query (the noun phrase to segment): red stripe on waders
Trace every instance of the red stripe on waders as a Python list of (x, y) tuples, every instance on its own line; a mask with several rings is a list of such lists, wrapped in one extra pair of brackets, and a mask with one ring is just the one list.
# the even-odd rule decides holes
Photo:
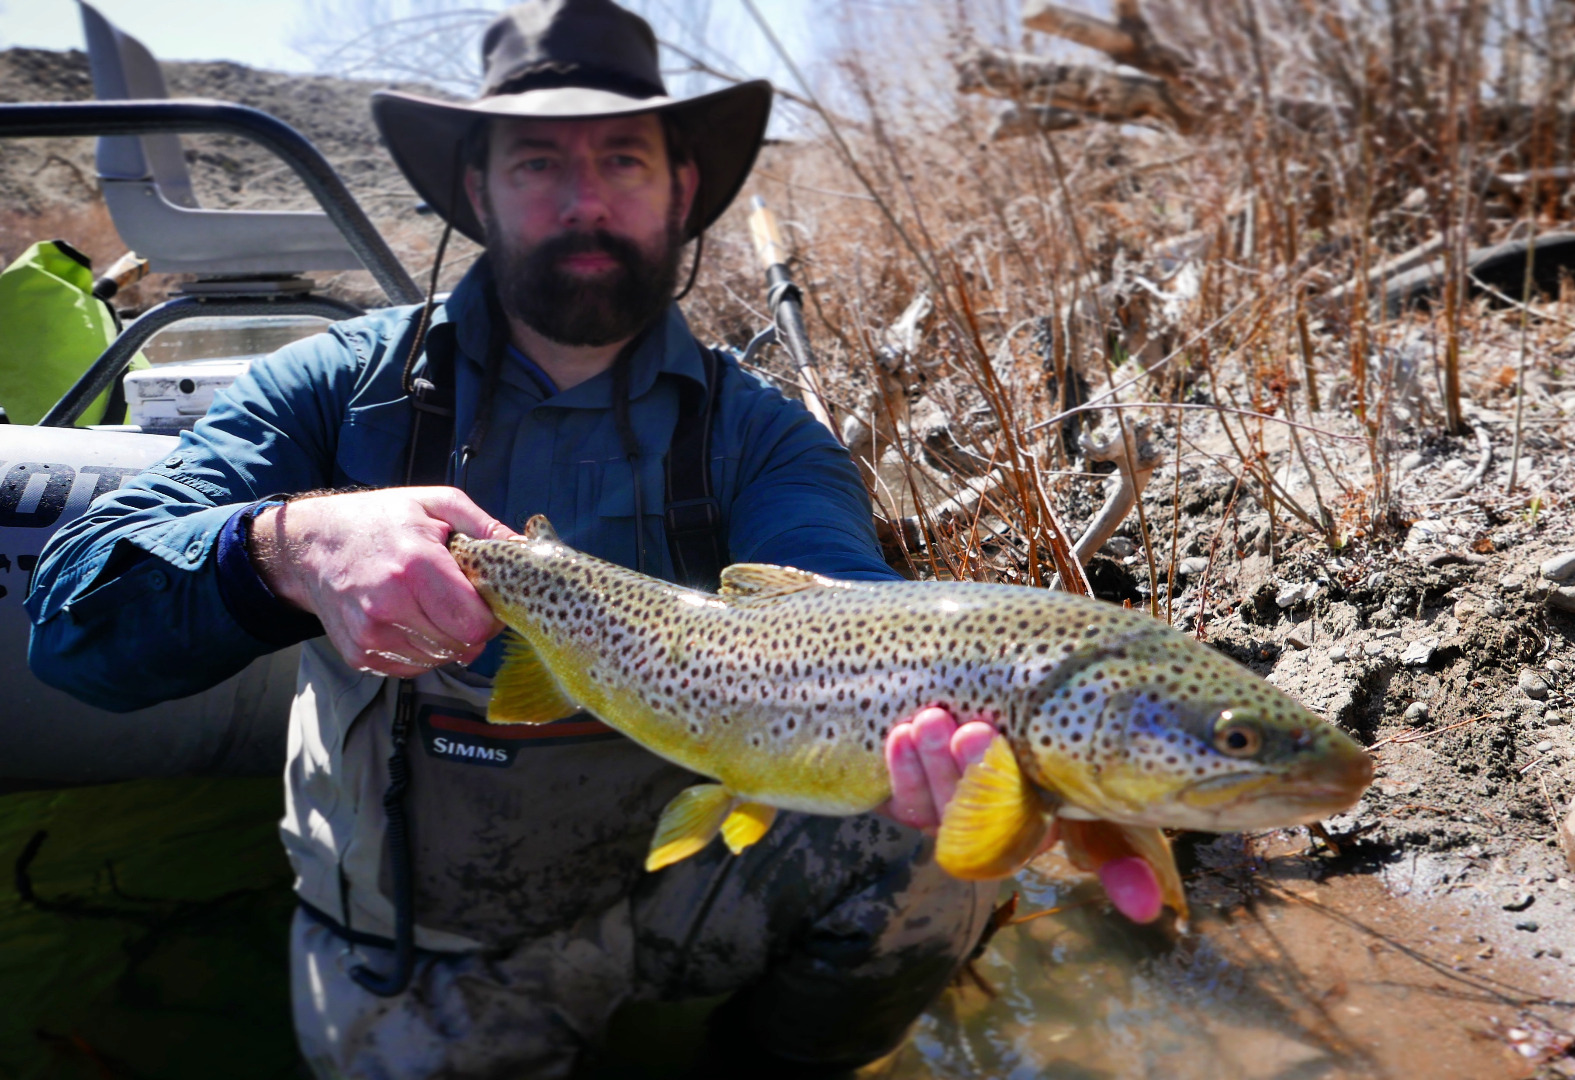
[(426, 717), (432, 727), (447, 731), (495, 739), (514, 740), (553, 739), (615, 733), (614, 729), (597, 720), (581, 720), (567, 719), (544, 724), (494, 724), (467, 719), (434, 711)]

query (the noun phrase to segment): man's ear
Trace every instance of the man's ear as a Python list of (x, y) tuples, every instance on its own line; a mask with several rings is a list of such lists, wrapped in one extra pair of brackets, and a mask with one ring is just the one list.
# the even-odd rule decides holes
[(699, 174), (697, 166), (691, 161), (677, 166), (676, 174), (679, 184), (679, 193), (681, 200), (681, 212), (677, 219), (681, 222), (688, 222), (699, 184)]

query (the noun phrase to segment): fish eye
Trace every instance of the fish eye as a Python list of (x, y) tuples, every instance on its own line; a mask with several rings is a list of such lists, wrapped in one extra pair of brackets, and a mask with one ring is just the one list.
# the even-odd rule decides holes
[(1263, 735), (1256, 725), (1246, 721), (1236, 719), (1230, 711), (1224, 711), (1220, 715), (1214, 734), (1214, 747), (1228, 756), (1245, 758), (1254, 756), (1263, 748)]

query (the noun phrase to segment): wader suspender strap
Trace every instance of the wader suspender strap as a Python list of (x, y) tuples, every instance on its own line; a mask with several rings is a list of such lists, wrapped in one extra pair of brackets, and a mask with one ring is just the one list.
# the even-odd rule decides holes
[[(391, 752), (388, 764), (389, 779), (383, 799), (394, 912), (394, 962), (392, 971), (382, 975), (361, 964), (349, 971), (355, 982), (374, 995), (389, 997), (403, 993), (411, 980), (415, 958), (411, 837), (404, 799), (409, 782), (408, 742), (414, 722), (415, 686), (412, 679), (399, 679), (395, 713), (390, 733)], [(445, 484), (454, 441), (455, 410), (452, 348), (427, 349), (425, 372), (412, 380), (410, 399), (414, 411), (405, 471), (407, 486), (436, 486)]]
[(705, 370), (705, 386), (699, 387), (689, 380), (681, 381), (679, 419), (664, 463), (665, 479), (665, 505), (664, 520), (669, 550), (678, 583), (713, 592), (718, 588), (721, 569), (728, 563), (720, 504), (713, 492), (710, 462), (710, 447), (714, 415), (721, 384), (721, 364), (713, 349), (700, 348)]

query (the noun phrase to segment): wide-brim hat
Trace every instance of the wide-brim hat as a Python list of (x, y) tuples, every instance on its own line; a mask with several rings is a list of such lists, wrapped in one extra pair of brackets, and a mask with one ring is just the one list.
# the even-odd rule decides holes
[(721, 215), (745, 182), (763, 141), (773, 93), (768, 81), (751, 81), (688, 99), (669, 98), (658, 67), (656, 38), (645, 20), (608, 0), (531, 0), (504, 11), (489, 26), (482, 43), (484, 78), (481, 97), (471, 102), (451, 102), (394, 91), (374, 92), (371, 111), (384, 141), (399, 168), (426, 203), (467, 237), (483, 243), (483, 229), (463, 190), (464, 144), (473, 126), (490, 118), (593, 119), (657, 112), (668, 115), (681, 129), (701, 179), (685, 229), (686, 239), (698, 235)]

